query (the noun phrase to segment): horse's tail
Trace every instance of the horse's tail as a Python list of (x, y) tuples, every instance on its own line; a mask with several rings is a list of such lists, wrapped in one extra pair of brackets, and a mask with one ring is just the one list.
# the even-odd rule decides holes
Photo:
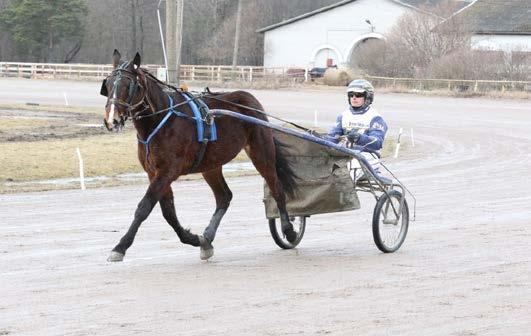
[(274, 139), (275, 148), (276, 156), (276, 170), (280, 185), (282, 189), (288, 197), (293, 198), (297, 189), (297, 183), (296, 181), (298, 178), (286, 157), (282, 148), (287, 146), (275, 138)]

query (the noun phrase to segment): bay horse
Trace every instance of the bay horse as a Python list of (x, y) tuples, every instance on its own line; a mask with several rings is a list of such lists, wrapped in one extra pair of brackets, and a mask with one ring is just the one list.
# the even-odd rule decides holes
[[(112, 57), (113, 71), (102, 83), (101, 94), (107, 96), (104, 124), (109, 131), (120, 131), (128, 118), (132, 119), (138, 138), (138, 158), (149, 179), (149, 186), (134, 214), (134, 218), (128, 230), (111, 252), (108, 261), (115, 262), (122, 261), (127, 250), (131, 245), (142, 222), (148, 217), (155, 205), (159, 203), (164, 218), (176, 233), (182, 243), (200, 247), (200, 256), (204, 261), (213, 255), (213, 242), (220, 222), (230, 204), (232, 194), (222, 173), (222, 166), (230, 161), (243, 149), (266, 182), (279, 209), (282, 230), (288, 241), (294, 241), (297, 235), (290, 221), (286, 208), (286, 195), (291, 196), (296, 189), (296, 176), (283, 155), (281, 143), (274, 138), (271, 129), (224, 116), (214, 119), (218, 140), (207, 142), (201, 161), (195, 162), (202, 145), (198, 140), (193, 108), (187, 101), (185, 92), (160, 81), (141, 66), (141, 58), (138, 52), (131, 61), (122, 61), (120, 53), (115, 49)], [(214, 193), (217, 207), (202, 235), (194, 234), (183, 228), (177, 219), (171, 183), (183, 175), (196, 172), (201, 174)], [(205, 95), (202, 100), (211, 109), (225, 109), (267, 121), (266, 116), (256, 111), (263, 111), (262, 104), (251, 94), (244, 91)]]

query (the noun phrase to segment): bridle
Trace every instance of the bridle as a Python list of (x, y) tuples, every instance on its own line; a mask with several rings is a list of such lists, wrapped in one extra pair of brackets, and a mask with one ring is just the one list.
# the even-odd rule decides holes
[[(149, 108), (149, 104), (146, 104), (146, 91), (147, 93), (146, 85), (142, 85), (139, 79), (138, 75), (125, 68), (130, 63), (126, 62), (111, 72), (111, 73), (104, 81), (102, 87), (105, 86), (107, 81), (114, 77), (114, 82), (112, 87), (111, 96), (107, 102), (106, 107), (113, 103), (116, 106), (124, 107), (126, 111), (125, 116), (121, 115), (119, 121), (113, 119), (113, 126), (123, 127), (125, 125), (125, 121), (130, 117), (134, 119), (135, 116)], [(117, 90), (123, 78), (127, 78), (130, 82), (127, 97), (125, 101), (117, 97)], [(138, 101), (134, 104), (133, 101), (140, 90), (141, 95)], [(104, 120), (104, 125), (109, 131), (112, 130), (109, 126), (106, 120)], [(135, 112), (136, 109), (144, 104), (144, 109)]]

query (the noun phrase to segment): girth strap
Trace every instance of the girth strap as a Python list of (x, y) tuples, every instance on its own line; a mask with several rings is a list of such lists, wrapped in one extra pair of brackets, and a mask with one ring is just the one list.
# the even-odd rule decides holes
[(198, 140), (201, 144), (191, 169), (191, 173), (197, 172), (197, 170), (202, 161), (208, 145), (208, 142), (217, 140), (217, 134), (215, 125), (213, 122), (213, 118), (207, 106), (199, 97), (194, 97), (190, 92), (182, 92), (183, 95), (188, 102), (196, 118), (197, 123)]

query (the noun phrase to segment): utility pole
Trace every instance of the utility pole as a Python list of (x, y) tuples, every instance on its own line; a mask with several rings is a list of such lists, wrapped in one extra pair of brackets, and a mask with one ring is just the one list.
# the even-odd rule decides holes
[(182, 38), (183, 14), (183, 0), (166, 0), (166, 34), (168, 57), (168, 83), (176, 85), (179, 85), (180, 75), (180, 62)]
[(239, 47), (240, 32), (241, 12), (241, 4), (242, 0), (238, 0), (237, 15), (236, 20), (235, 39), (234, 46), (232, 63), (232, 67), (233, 75), (237, 64), (238, 53)]

